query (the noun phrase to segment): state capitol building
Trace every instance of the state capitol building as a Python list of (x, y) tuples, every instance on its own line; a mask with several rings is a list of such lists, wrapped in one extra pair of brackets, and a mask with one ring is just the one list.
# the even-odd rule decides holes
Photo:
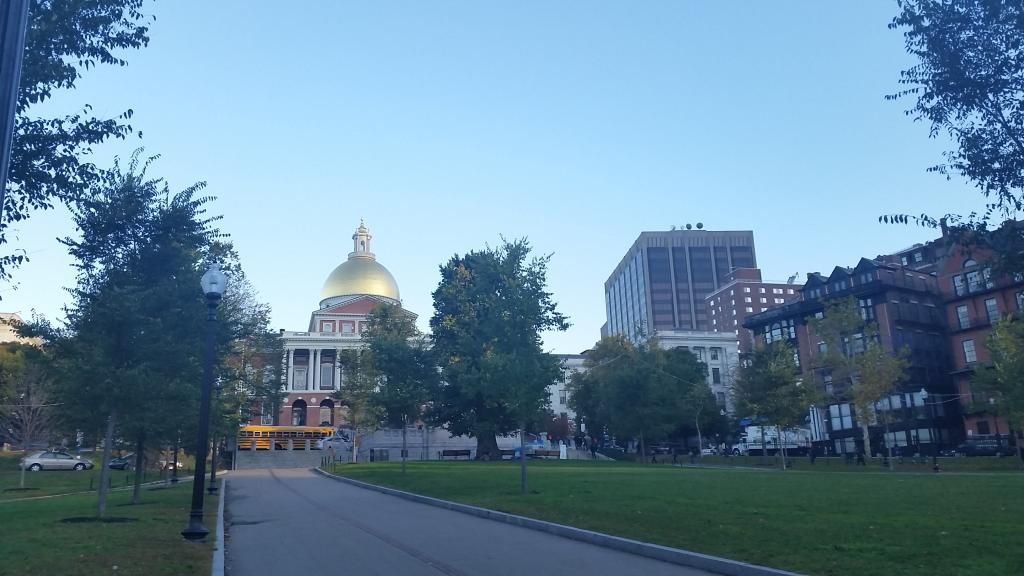
[[(319, 306), (311, 313), (307, 331), (281, 331), (286, 360), (283, 386), (286, 394), (278, 414), (264, 410), (260, 424), (307, 426), (327, 425), (336, 426), (341, 424), (341, 410), (331, 396), (340, 389), (343, 379), (340, 357), (342, 350), (362, 348), (360, 335), (366, 326), (370, 312), (381, 303), (401, 306), (399, 287), (393, 276), (376, 258), (371, 246), (372, 236), (362, 221), (353, 235), (353, 252), (329, 274), (322, 287)], [(415, 320), (417, 315), (407, 311)]]

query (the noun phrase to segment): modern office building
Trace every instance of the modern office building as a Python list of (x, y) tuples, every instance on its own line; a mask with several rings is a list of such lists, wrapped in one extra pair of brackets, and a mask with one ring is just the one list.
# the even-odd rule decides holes
[(744, 320), (749, 316), (798, 299), (802, 285), (796, 283), (796, 274), (785, 282), (764, 282), (759, 268), (737, 268), (727, 275), (725, 284), (710, 294), (705, 299), (706, 312), (711, 321), (710, 331), (735, 334), (741, 353), (749, 353), (753, 347), (753, 332), (743, 327)]
[(642, 232), (605, 282), (606, 322), (602, 329), (602, 335), (621, 334), (633, 339), (666, 330), (710, 331), (712, 326), (705, 300), (708, 295), (729, 282), (729, 274), (736, 268), (756, 268), (753, 231), (706, 231), (698, 225), (698, 229)]

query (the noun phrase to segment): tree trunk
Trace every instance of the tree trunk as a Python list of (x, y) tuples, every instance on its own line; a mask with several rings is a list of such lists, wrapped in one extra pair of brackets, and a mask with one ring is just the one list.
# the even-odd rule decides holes
[(20, 472), (20, 483), (19, 488), (25, 488), (26, 466), (24, 465), (24, 461), (28, 456), (29, 452), (27, 449), (23, 451), (23, 455), (22, 459), (23, 461)]
[(870, 446), (870, 440), (869, 425), (865, 423), (861, 425), (862, 434), (863, 450), (866, 458), (869, 458), (873, 456)]
[(141, 496), (141, 487), (145, 463), (144, 458), (144, 435), (140, 434), (137, 439), (136, 443), (134, 484), (132, 498), (132, 504), (138, 504)]
[(781, 457), (782, 469), (785, 470), (787, 469), (786, 455), (785, 450), (785, 440), (781, 426), (777, 424), (776, 428), (777, 432), (777, 436), (779, 440), (779, 450)]
[(358, 434), (356, 429), (353, 429), (352, 438), (352, 448), (351, 461), (353, 464), (357, 464), (357, 459), (359, 439)]
[(402, 437), (401, 460), (401, 471), (403, 475), (406, 473), (406, 465), (407, 443), (407, 426), (404, 418), (403, 417)]
[(641, 451), (640, 459), (642, 464), (646, 464), (646, 453), (645, 440), (643, 432), (641, 430), (640, 437), (640, 453)]
[(887, 415), (884, 420), (885, 443), (887, 449), (888, 465), (889, 470), (892, 471), (894, 470), (894, 465), (892, 447), (892, 442), (890, 442), (890, 435), (888, 420)]
[(1024, 438), (1019, 431), (1014, 432), (1016, 439), (1018, 462), (1018, 464), (1023, 471), (1024, 469), (1024, 452), (1021, 451), (1024, 450)]
[(519, 432), (520, 440), (520, 461), (521, 483), (521, 494), (526, 496), (528, 489), (527, 462), (526, 464), (527, 456), (525, 450), (525, 422), (520, 422), (520, 428)]
[[(30, 448), (32, 440), (32, 434), (27, 434), (23, 441), (23, 461), (27, 458), (30, 452)], [(26, 468), (24, 464), (22, 464), (20, 474), (20, 488), (25, 488), (25, 474)]]
[(702, 438), (701, 430), (699, 424), (699, 413), (697, 418), (695, 418), (695, 423), (698, 439), (698, 450), (697, 454), (698, 460), (702, 458), (703, 445)]
[[(496, 436), (492, 430), (482, 431), (476, 436), (477, 440), (477, 447), (476, 460), (500, 460), (501, 456), (500, 451), (497, 445)], [(524, 434), (524, 428), (519, 431)]]
[(104, 446), (101, 461), (100, 477), (98, 489), (97, 510), (97, 517), (102, 518), (106, 512), (107, 489), (109, 484), (110, 472), (108, 465), (110, 460), (111, 444), (112, 446), (116, 417), (116, 413), (113, 410), (108, 416), (106, 430), (104, 436)]

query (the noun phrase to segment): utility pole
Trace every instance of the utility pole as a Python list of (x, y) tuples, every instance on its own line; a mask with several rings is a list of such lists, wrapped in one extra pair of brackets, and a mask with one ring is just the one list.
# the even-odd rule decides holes
[(2, 221), (13, 137), (15, 118), (28, 18), (29, 0), (4, 0), (0, 5), (0, 219)]

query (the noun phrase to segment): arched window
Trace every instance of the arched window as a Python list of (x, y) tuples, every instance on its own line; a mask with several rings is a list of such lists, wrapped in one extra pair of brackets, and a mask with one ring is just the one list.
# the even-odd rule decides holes
[(294, 402), (292, 408), (292, 426), (306, 426), (306, 421), (307, 403), (300, 399)]
[(319, 416), (319, 426), (334, 426), (334, 402), (330, 399), (325, 399), (320, 403)]

